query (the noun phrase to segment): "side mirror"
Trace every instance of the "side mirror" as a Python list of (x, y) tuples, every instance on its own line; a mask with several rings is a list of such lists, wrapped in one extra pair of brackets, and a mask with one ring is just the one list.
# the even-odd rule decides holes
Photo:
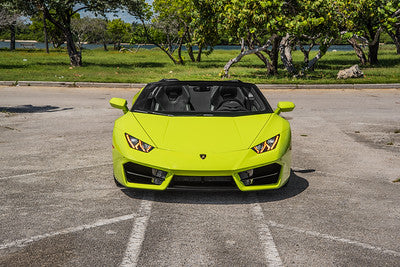
[(274, 113), (278, 115), (281, 113), (279, 112), (288, 112), (292, 111), (295, 107), (294, 103), (292, 102), (279, 102), (277, 106), (277, 109), (275, 109)]
[(124, 113), (125, 114), (129, 111), (127, 107), (127, 101), (125, 99), (119, 98), (112, 98), (109, 102), (111, 106), (118, 109), (122, 109), (122, 110)]

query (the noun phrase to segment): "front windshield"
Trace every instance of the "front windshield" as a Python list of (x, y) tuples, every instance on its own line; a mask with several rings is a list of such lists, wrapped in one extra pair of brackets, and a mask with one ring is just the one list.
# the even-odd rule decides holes
[(167, 115), (225, 115), (232, 116), (253, 114), (266, 113), (271, 113), (272, 110), (267, 101), (255, 85), (238, 82), (182, 82), (162, 82), (150, 84), (144, 88), (142, 92), (133, 106), (132, 111), (140, 112), (166, 114)]

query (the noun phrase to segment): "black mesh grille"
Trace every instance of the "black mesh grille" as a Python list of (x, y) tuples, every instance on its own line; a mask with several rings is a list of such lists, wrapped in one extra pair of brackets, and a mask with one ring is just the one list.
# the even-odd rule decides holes
[(153, 178), (152, 173), (152, 168), (130, 162), (123, 164), (126, 178), (128, 182), (132, 183), (153, 184), (152, 181)]
[(233, 180), (233, 176), (183, 176), (175, 175), (172, 180), (169, 186), (170, 187), (194, 187), (225, 188), (223, 187), (231, 188), (235, 188), (236, 186)]
[(278, 182), (281, 169), (281, 165), (275, 163), (273, 164), (267, 165), (259, 168), (255, 168), (254, 171), (253, 175), (251, 178), (253, 179), (253, 183), (250, 185), (263, 185), (274, 184)]

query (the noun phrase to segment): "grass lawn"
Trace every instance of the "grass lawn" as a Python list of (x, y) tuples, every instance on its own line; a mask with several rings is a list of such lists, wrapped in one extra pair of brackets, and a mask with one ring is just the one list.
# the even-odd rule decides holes
[[(145, 83), (166, 78), (177, 78), (183, 80), (220, 80), (219, 75), (227, 61), (237, 55), (240, 51), (216, 50), (209, 56), (203, 55), (203, 61), (199, 63), (194, 63), (187, 61), (184, 66), (175, 66), (164, 53), (156, 49), (148, 50), (142, 49), (137, 52), (127, 52), (121, 53), (116, 51), (88, 50), (83, 50), (83, 67), (75, 68), (70, 67), (67, 52), (63, 50), (52, 50), (49, 55), (40, 49), (25, 50), (12, 51), (0, 50), (0, 80), (5, 81), (63, 81), (78, 82), (82, 81), (99, 82), (112, 82)], [(337, 72), (341, 69), (346, 68), (359, 63), (354, 51), (346, 52), (328, 52), (319, 62), (314, 72), (309, 73), (306, 78), (294, 79), (288, 76), (286, 71), (279, 65), (279, 75), (275, 77), (266, 77), (266, 71), (261, 61), (254, 55), (244, 57), (242, 61), (232, 66), (230, 71), (231, 79), (239, 79), (243, 81), (257, 83), (297, 83), (301, 84), (324, 83), (400, 83), (400, 55), (396, 55), (394, 46), (386, 45), (381, 47), (379, 54), (379, 66), (365, 66), (361, 67), (366, 77), (359, 79), (336, 80)], [(302, 66), (302, 53), (295, 50), (293, 56), (296, 66)], [(314, 56), (315, 52), (310, 57)]]

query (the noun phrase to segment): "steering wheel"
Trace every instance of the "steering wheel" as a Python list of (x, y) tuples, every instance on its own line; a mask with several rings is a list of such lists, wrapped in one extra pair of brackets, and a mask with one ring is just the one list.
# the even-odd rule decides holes
[[(240, 111), (245, 111), (247, 110), (239, 100), (235, 99), (226, 99), (221, 102), (216, 109), (216, 111), (229, 111), (233, 110)], [(238, 105), (231, 107), (233, 106), (225, 106), (223, 105), (229, 102), (233, 102)]]

